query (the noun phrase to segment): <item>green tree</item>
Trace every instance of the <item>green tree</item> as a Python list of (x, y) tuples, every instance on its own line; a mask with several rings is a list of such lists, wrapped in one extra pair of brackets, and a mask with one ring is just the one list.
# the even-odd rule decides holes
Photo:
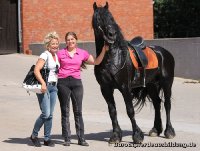
[(154, 0), (154, 28), (155, 38), (174, 38), (193, 37), (200, 37), (200, 0)]

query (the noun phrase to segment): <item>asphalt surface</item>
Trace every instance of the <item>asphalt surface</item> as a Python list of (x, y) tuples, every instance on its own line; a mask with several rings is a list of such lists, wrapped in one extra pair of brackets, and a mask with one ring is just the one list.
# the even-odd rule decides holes
[[(85, 126), (85, 137), (90, 146), (89, 147), (85, 147), (77, 145), (77, 138), (75, 134), (75, 129), (72, 110), (70, 116), (72, 135), (72, 144), (68, 147), (62, 145), (63, 141), (61, 134), (61, 123), (59, 103), (57, 99), (54, 115), (52, 133), (52, 138), (56, 143), (55, 147), (49, 147), (43, 146), (39, 148), (34, 147), (29, 139), (34, 123), (40, 112), (36, 96), (33, 92), (30, 97), (21, 86), (23, 80), (31, 65), (37, 61), (38, 56), (32, 56), (20, 54), (12, 54), (8, 55), (0, 55), (0, 151), (12, 151), (10, 150), (27, 151), (39, 150), (46, 151), (55, 150), (64, 151), (68, 150), (73, 151), (96, 151), (139, 150), (157, 151), (168, 150), (190, 150), (192, 151), (200, 149), (200, 83), (190, 79), (184, 79), (176, 77), (174, 83), (172, 91), (172, 103), (171, 118), (172, 124), (176, 132), (176, 137), (172, 139), (165, 139), (163, 132), (160, 137), (149, 137), (148, 134), (153, 125), (154, 111), (152, 104), (148, 103), (140, 112), (136, 114), (136, 121), (144, 133), (145, 137), (144, 138), (143, 146), (134, 146), (132, 143), (132, 135), (131, 124), (126, 113), (125, 105), (121, 95), (116, 89), (115, 93), (115, 97), (119, 123), (123, 132), (123, 138), (121, 144), (109, 145), (108, 141), (112, 127), (111, 121), (108, 114), (107, 105), (101, 94), (99, 86), (94, 76), (93, 66), (89, 66), (88, 69), (82, 72), (82, 78), (84, 86), (83, 115)], [(164, 106), (162, 103), (162, 108), (161, 110), (163, 122), (163, 126), (165, 129), (165, 113)], [(43, 141), (43, 127), (38, 135), (42, 143)]]

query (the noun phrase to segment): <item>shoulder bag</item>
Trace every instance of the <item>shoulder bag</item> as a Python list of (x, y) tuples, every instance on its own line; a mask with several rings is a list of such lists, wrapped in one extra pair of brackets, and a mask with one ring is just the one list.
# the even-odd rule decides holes
[[(34, 71), (35, 65), (32, 65), (25, 78), (23, 82), (22, 87), (27, 90), (27, 94), (28, 92), (30, 96), (30, 91), (33, 92), (38, 93), (42, 93), (41, 90), (41, 84), (37, 79), (35, 76)], [(40, 71), (41, 74), (43, 79), (44, 79), (45, 83), (49, 82), (48, 81), (49, 72), (50, 70), (49, 71), (48, 66), (46, 62), (48, 62), (48, 57), (47, 59), (44, 66)]]

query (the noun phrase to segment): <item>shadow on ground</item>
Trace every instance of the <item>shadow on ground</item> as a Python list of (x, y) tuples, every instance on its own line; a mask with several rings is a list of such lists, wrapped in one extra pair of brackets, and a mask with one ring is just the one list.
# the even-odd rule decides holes
[[(88, 140), (92, 140), (108, 142), (109, 138), (110, 138), (111, 132), (109, 131), (105, 132), (93, 133), (85, 134), (85, 139)], [(27, 144), (29, 146), (33, 146), (31, 140), (30, 142), (30, 137), (25, 137), (27, 138), (7, 138), (9, 139), (2, 141), (6, 143), (19, 144)], [(61, 135), (57, 135), (57, 134), (55, 135), (51, 135), (51, 139), (53, 139), (54, 140), (56, 144), (61, 144), (63, 143), (63, 139)], [(123, 137), (127, 136), (131, 136), (132, 135), (132, 131), (123, 131)], [(77, 140), (77, 136), (72, 134), (71, 139), (73, 139)], [(43, 141), (43, 139), (41, 138), (39, 138), (42, 143)], [(132, 143), (131, 141), (133, 140), (130, 140), (130, 142), (125, 142), (128, 143)], [(146, 134), (144, 134), (144, 136), (149, 136)], [(124, 142), (123, 140), (122, 142)]]

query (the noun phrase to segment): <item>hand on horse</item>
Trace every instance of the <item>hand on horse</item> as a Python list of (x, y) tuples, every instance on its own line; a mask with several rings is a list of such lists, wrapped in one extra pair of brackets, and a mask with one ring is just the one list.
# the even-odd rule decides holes
[(103, 47), (103, 50), (108, 51), (109, 50), (109, 46), (105, 43)]

